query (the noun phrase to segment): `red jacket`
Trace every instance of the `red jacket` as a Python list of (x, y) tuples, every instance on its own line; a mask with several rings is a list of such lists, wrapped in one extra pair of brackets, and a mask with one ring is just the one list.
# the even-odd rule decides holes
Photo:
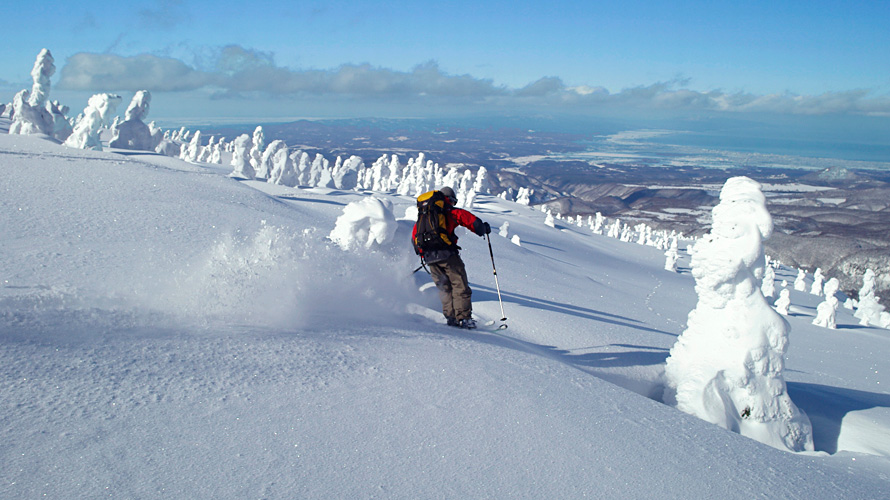
[[(449, 237), (456, 245), (458, 238), (455, 234), (455, 229), (459, 226), (463, 226), (477, 234), (484, 235), (483, 228), (483, 221), (468, 211), (448, 205), (449, 209), (446, 218), (446, 227)], [(412, 240), (413, 242), (417, 231), (416, 222), (412, 230)]]

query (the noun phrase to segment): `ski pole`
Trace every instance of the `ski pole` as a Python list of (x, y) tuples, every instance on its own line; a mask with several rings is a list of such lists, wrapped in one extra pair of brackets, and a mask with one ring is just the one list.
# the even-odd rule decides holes
[(423, 269), (428, 273), (426, 274), (430, 274), (430, 271), (426, 268), (425, 263), (421, 257), (421, 265), (415, 269), (412, 273), (413, 275), (421, 269)]
[(501, 292), (499, 286), (497, 273), (494, 261), (493, 252), (489, 234), (486, 234), (486, 240), (487, 238), (492, 264), (493, 270), (493, 274), (495, 278), (496, 287), (500, 306), (502, 315), (501, 321), (506, 321), (507, 319), (504, 310), (503, 302), (501, 296)]

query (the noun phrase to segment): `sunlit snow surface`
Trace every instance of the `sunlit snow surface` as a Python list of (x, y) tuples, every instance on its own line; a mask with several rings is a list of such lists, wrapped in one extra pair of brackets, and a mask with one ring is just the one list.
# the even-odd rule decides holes
[[(478, 196), (472, 211), (496, 228), (509, 221), (509, 235), (521, 237), (521, 247), (494, 233), (490, 237), (509, 326), (508, 330), (467, 332), (444, 326), (435, 296), (408, 243), (411, 221), (397, 218), (395, 232), (381, 244), (341, 246), (328, 239), (348, 204), (366, 199), (372, 193), (284, 187), (226, 177), (229, 172), (155, 155), (75, 150), (35, 137), (0, 135), (0, 392), (0, 498), (569, 498), (885, 498), (890, 486), (890, 379), (887, 374), (888, 330), (861, 326), (848, 309), (837, 310), (837, 331), (811, 325), (820, 297), (792, 290), (785, 377), (792, 400), (812, 421), (816, 453), (795, 454), (780, 451), (661, 404), (663, 364), (697, 301), (683, 241), (678, 273), (664, 270), (664, 251), (602, 236), (559, 220), (550, 228), (540, 211), (485, 195)], [(480, 324), (501, 317), (487, 242), (464, 230), (460, 235)], [(413, 198), (373, 193), (400, 215), (414, 203)], [(775, 280), (792, 282), (797, 271), (780, 268)]]

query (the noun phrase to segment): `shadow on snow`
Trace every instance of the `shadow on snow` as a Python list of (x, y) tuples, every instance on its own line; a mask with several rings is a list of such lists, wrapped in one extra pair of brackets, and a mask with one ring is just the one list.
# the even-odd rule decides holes
[(885, 408), (890, 408), (890, 395), (822, 385), (805, 383), (787, 382), (788, 392), (795, 404), (808, 415), (813, 425), (813, 434), (815, 450), (833, 454), (837, 452), (839, 437), (844, 417), (850, 412), (880, 407)]
[[(505, 302), (510, 302), (527, 308), (545, 310), (574, 316), (594, 321), (607, 323), (632, 328), (643, 331), (668, 335), (676, 337), (677, 334), (643, 326), (637, 320), (588, 308), (550, 301), (509, 292), (501, 291), (501, 295)], [(497, 301), (497, 295), (494, 288), (473, 284), (474, 301)]]

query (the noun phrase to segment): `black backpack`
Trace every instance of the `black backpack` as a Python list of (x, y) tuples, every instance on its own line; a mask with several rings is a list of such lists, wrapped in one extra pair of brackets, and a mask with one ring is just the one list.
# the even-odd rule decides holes
[(453, 250), (458, 248), (447, 230), (447, 217), (450, 207), (444, 194), (439, 191), (435, 190), (424, 193), (417, 198), (418, 216), (414, 241), (415, 250), (419, 253), (428, 256), (432, 253), (443, 250)]

